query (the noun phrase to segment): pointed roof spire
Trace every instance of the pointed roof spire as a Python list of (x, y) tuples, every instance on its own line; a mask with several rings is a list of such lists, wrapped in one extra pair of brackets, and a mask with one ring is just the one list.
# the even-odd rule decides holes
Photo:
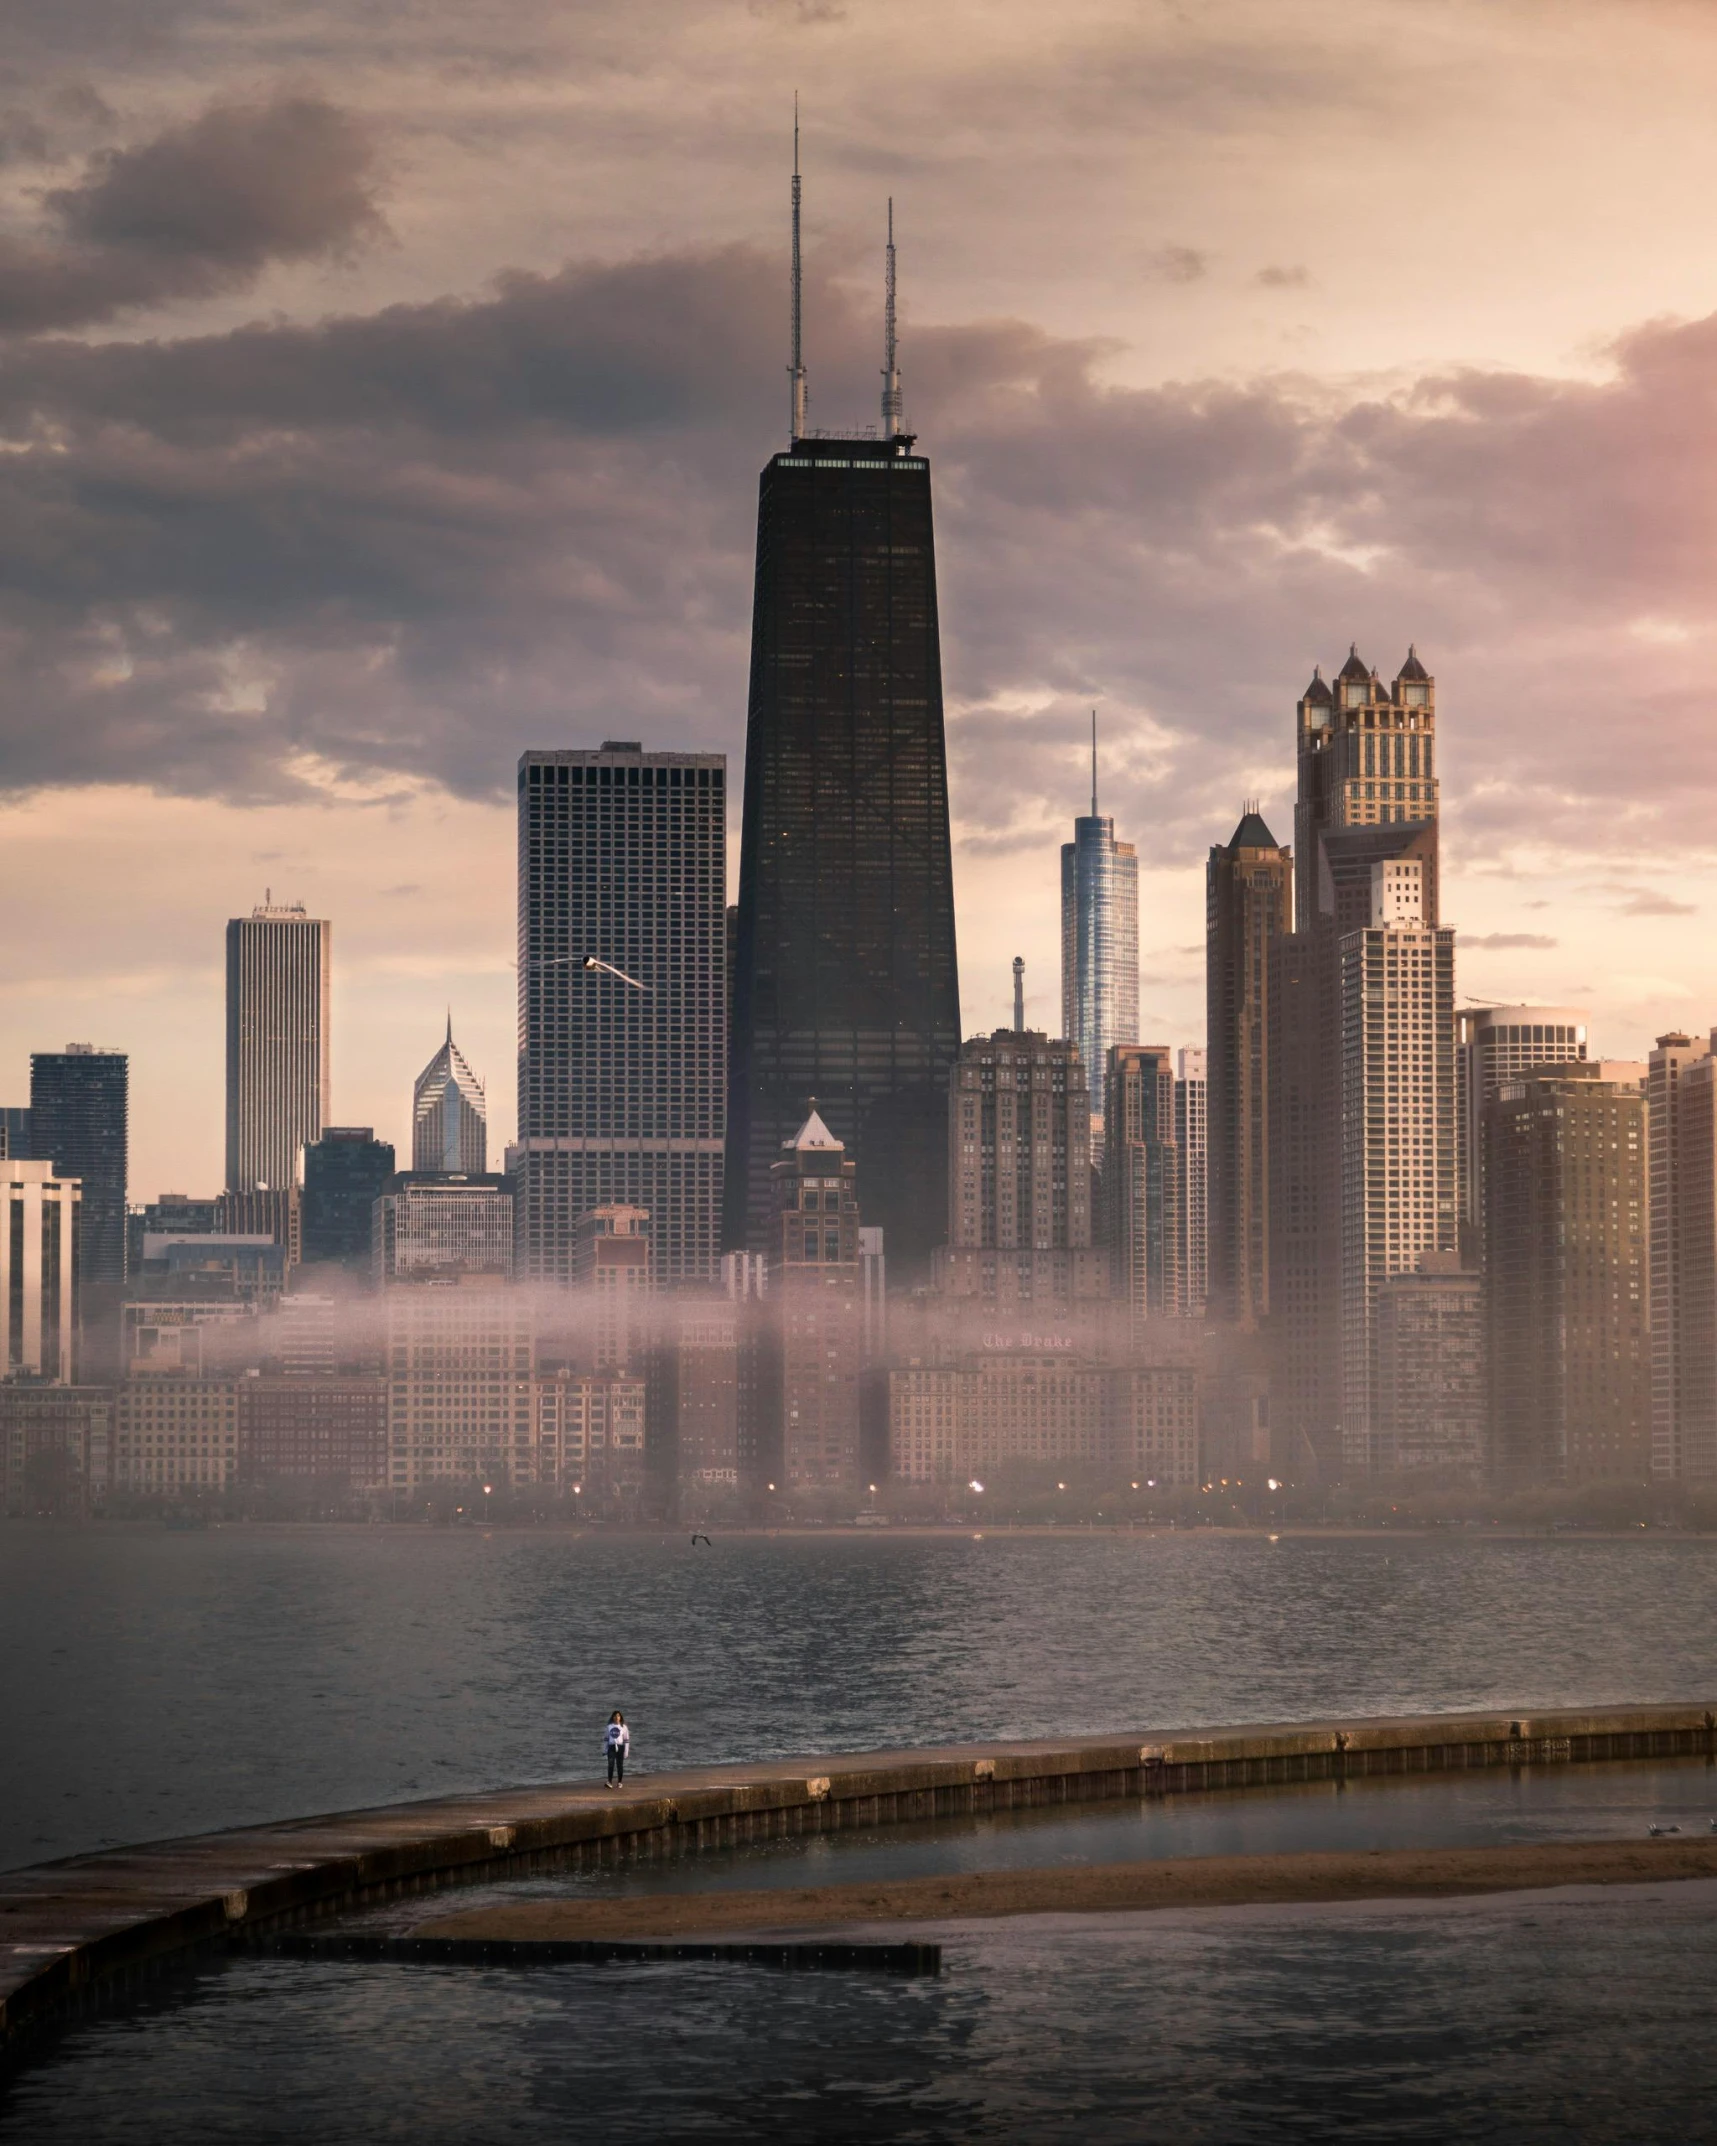
[(1091, 816), (1095, 819), (1098, 815), (1098, 773), (1097, 750), (1097, 712), (1094, 706), (1091, 712), (1092, 744), (1092, 787)]
[(1416, 647), (1410, 643), (1407, 656), (1397, 675), (1397, 681), (1420, 682), (1429, 682), (1429, 675), (1416, 653)]
[(1372, 674), (1367, 665), (1358, 657), (1356, 644), (1350, 644), (1350, 655), (1338, 674), (1340, 680), (1369, 681)]
[(1243, 849), (1259, 849), (1274, 850), (1279, 847), (1273, 834), (1261, 817), (1257, 800), (1245, 800), (1243, 804), (1242, 817), (1228, 846), (1230, 853)]
[(896, 256), (893, 225), (893, 202), (888, 198), (885, 285), (885, 358), (881, 407), (884, 439), (894, 440), (903, 432), (902, 397), (897, 357), (896, 300)]
[(782, 1145), (791, 1150), (821, 1149), (842, 1150), (844, 1144), (835, 1138), (818, 1113), (814, 1097), (809, 1099), (809, 1115), (797, 1133)]
[(1312, 679), (1302, 696), (1304, 702), (1321, 705), (1330, 703), (1333, 697), (1329, 685), (1322, 679), (1321, 666), (1315, 665)]
[(795, 443), (806, 435), (807, 389), (802, 340), (801, 177), (800, 173), (798, 96), (794, 93), (794, 152), (791, 188), (791, 360), (789, 369), (791, 385), (791, 442)]

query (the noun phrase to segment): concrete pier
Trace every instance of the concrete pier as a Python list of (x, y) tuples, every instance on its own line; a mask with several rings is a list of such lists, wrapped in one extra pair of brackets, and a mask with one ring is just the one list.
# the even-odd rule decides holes
[(619, 1789), (579, 1783), (513, 1789), (268, 1825), (106, 1852), (0, 1875), (0, 2046), (102, 1987), (180, 1952), (296, 1925), (408, 1893), (586, 1865), (625, 1854), (673, 1855), (796, 1833), (1101, 1800), (1473, 1768), (1717, 1754), (1717, 1709), (1701, 1704), (1509, 1714), (1487, 1713), (1161, 1732), (1035, 1743), (991, 1743), (715, 1767), (644, 1778)]

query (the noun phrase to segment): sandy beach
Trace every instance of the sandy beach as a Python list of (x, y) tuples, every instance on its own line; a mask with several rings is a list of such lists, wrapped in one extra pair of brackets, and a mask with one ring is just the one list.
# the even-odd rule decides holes
[(592, 1899), (536, 1900), (472, 1909), (416, 1925), (418, 1935), (512, 1939), (630, 1938), (972, 1918), (1448, 1896), (1554, 1887), (1629, 1884), (1717, 1878), (1717, 1837), (1157, 1860), (1064, 1868), (982, 1871), (881, 1883)]

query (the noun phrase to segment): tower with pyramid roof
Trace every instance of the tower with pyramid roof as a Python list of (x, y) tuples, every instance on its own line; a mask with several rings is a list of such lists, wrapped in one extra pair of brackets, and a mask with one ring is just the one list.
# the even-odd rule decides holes
[(450, 1012), (444, 1041), (414, 1084), (413, 1113), (413, 1171), (482, 1174), (487, 1170), (485, 1090), (454, 1041)]

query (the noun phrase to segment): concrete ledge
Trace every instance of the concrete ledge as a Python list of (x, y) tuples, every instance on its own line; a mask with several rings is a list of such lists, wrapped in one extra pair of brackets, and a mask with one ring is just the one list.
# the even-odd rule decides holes
[(1116, 1798), (1490, 1766), (1717, 1754), (1717, 1710), (1693, 1705), (1321, 1722), (819, 1757), (686, 1771), (611, 1791), (593, 1783), (538, 1786), (307, 1819), (113, 1851), (0, 1875), (0, 2045), (116, 1978), (177, 1952), (459, 1882), (584, 1866), (623, 1854), (672, 1855), (796, 1833)]

